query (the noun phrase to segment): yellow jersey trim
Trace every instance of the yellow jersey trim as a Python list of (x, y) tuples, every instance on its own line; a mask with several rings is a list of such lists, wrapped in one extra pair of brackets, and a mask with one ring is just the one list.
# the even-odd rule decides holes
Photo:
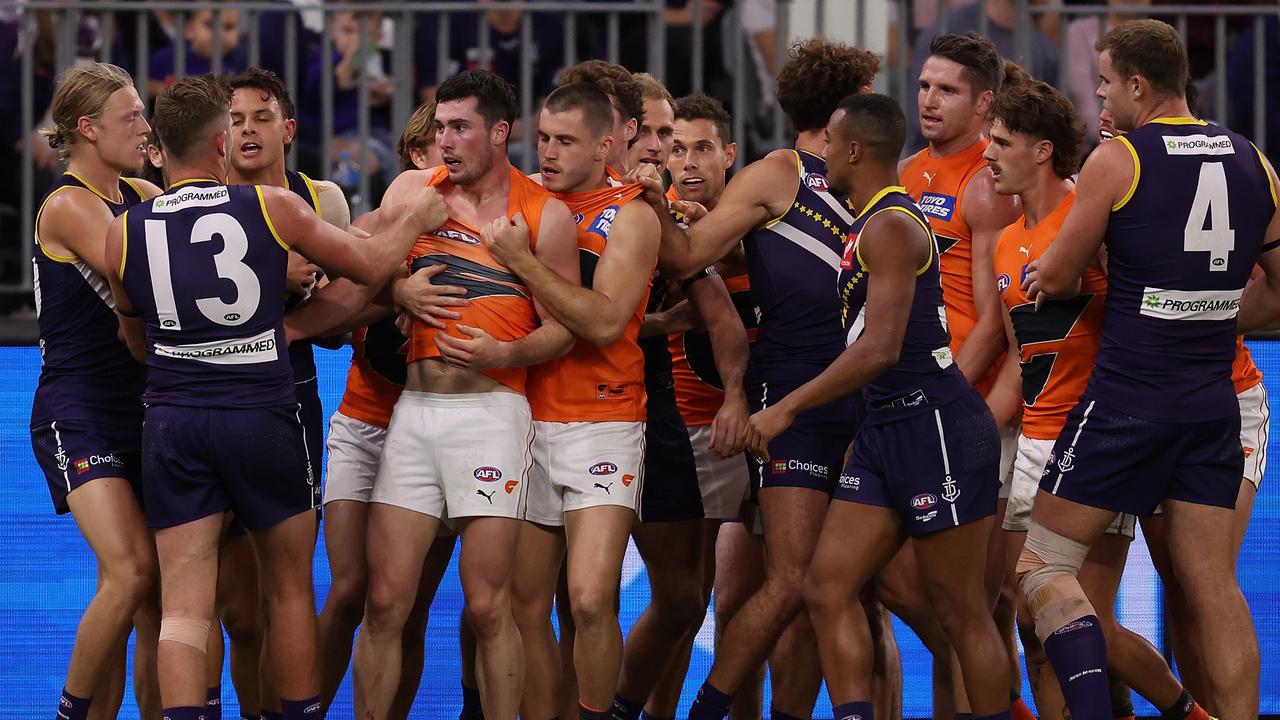
[(74, 255), (66, 256), (56, 254), (52, 252), (40, 241), (38, 227), (45, 205), (58, 193), (64, 190), (75, 186), (67, 185), (63, 185), (52, 192), (43, 200), (36, 213), (33, 229), (36, 242), (42, 253), (49, 259), (56, 262), (69, 264), (78, 261), (78, 257)]
[(1280, 207), (1280, 199), (1278, 199), (1276, 183), (1271, 172), (1269, 172), (1265, 157), (1259, 149), (1251, 141), (1251, 145), (1257, 155), (1266, 177), (1267, 177), (1271, 197), (1273, 201), (1273, 206)]
[(86, 188), (98, 196), (103, 200), (109, 203), (116, 204), (123, 204), (124, 198), (122, 192), (119, 200), (115, 200), (111, 198), (78, 175), (67, 170), (64, 174), (72, 177), (82, 184)]
[(886, 186), (872, 197), (856, 215), (855, 219), (863, 215), (886, 195), (892, 192), (899, 192), (907, 195), (905, 187), (901, 186)]
[[(921, 275), (928, 270), (934, 259), (936, 240), (929, 226), (906, 208), (899, 206), (891, 206), (875, 212), (864, 222), (863, 227), (879, 214), (889, 211), (896, 211), (904, 213), (910, 218), (920, 224), (929, 240), (929, 249), (927, 257), (924, 263), (915, 273), (917, 277)], [(869, 270), (860, 254), (860, 243), (855, 245), (855, 255), (861, 267), (865, 270)], [(896, 190), (901, 190), (901, 188), (891, 187), (881, 192), (877, 199), (887, 191)], [(875, 200), (867, 206), (874, 204)]]
[(191, 178), (183, 180), (171, 184), (166, 191), (166, 193), (177, 187), (197, 182), (212, 182), (221, 185), (225, 185), (225, 183), (212, 178)]
[(140, 200), (145, 201), (146, 199), (146, 195), (133, 178), (122, 176), (121, 179), (129, 185), (138, 195)]
[(127, 216), (128, 210), (122, 216), (122, 240), (121, 257), (118, 270), (118, 278), (123, 282), (127, 256), (128, 234)]
[(792, 149), (789, 151), (793, 154), (797, 170), (797, 180), (796, 193), (781, 214), (761, 225), (759, 229), (768, 229), (782, 221), (791, 210), (795, 206), (799, 191), (799, 183), (804, 181), (804, 167), (799, 151)]
[(1159, 118), (1149, 121), (1153, 123), (1168, 125), (1190, 125), (1205, 126), (1210, 124), (1203, 120), (1192, 117), (1170, 117), (1166, 118)]
[(284, 250), (288, 251), (292, 248), (282, 239), (274, 225), (269, 215), (261, 186), (254, 186), (259, 202), (262, 215), (275, 240)]
[(298, 172), (308, 190), (310, 197), (312, 201), (312, 205), (316, 213), (323, 222), (324, 216), (323, 211), (318, 199), (318, 195), (312, 180), (304, 173)]
[(1122, 135), (1113, 138), (1118, 141), (1128, 150), (1133, 162), (1133, 178), (1129, 188), (1125, 195), (1116, 203), (1112, 207), (1112, 212), (1118, 211), (1128, 203), (1135, 193), (1138, 186), (1141, 172), (1139, 156), (1129, 140)]

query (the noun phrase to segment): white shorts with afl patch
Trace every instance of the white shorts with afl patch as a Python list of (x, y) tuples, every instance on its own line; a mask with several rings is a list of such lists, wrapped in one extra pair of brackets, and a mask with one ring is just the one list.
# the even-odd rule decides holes
[(750, 481), (747, 460), (743, 454), (724, 459), (711, 448), (711, 426), (688, 427), (703, 505), (704, 517), (709, 520), (729, 520), (739, 517), (742, 503), (748, 494)]
[(387, 432), (382, 459), (369, 501), (393, 505), (439, 518), (496, 517), (523, 519), (533, 431), (529, 407), (525, 396), (506, 392), (462, 394), (439, 394), (404, 390), (397, 402)]
[(533, 464), (530, 474), (527, 507), (524, 518), (539, 525), (564, 526), (564, 513), (593, 507), (618, 506), (636, 511), (643, 482), (645, 439), (645, 422), (582, 422), (566, 423), (534, 421)]
[[(1032, 511), (1040, 481), (1055, 441), (1029, 438), (1020, 434), (1017, 439), (1017, 451), (1006, 512), (1002, 526), (1008, 532), (1025, 532), (1029, 530)], [(1106, 534), (1122, 536), (1134, 540), (1136, 516), (1126, 513), (1119, 513), (1107, 529)]]
[(384, 428), (354, 419), (336, 411), (331, 420), (326, 444), (328, 456), (324, 483), (324, 503), (338, 500), (349, 500), (366, 503), (370, 500), (387, 432)]
[(1241, 422), (1241, 441), (1245, 459), (1243, 476), (1258, 489), (1265, 473), (1269, 435), (1270, 412), (1264, 384), (1260, 383), (1237, 394), (1240, 408)]

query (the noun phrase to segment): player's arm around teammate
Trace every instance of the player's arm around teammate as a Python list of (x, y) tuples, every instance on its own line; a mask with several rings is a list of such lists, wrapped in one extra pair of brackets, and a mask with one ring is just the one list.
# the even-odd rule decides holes
[(743, 382), (748, 363), (749, 349), (745, 327), (723, 281), (717, 275), (712, 281), (695, 282), (687, 286), (686, 291), (689, 302), (703, 323), (711, 343), (716, 367), (724, 387), (724, 400), (712, 423), (711, 448), (723, 457), (729, 457), (742, 452), (744, 448), (748, 403)]
[(961, 205), (964, 220), (972, 230), (972, 291), (978, 319), (954, 359), (960, 370), (971, 383), (976, 383), (984, 377), (1008, 345), (1001, 315), (1000, 301), (996, 286), (993, 259), (996, 245), (1001, 231), (1021, 214), (1016, 203), (1011, 197), (997, 194), (991, 171), (984, 168), (965, 187)]

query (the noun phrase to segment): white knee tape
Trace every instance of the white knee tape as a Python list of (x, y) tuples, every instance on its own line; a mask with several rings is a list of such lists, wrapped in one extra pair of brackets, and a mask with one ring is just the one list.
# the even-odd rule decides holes
[(1096, 613), (1079, 584), (1076, 576), (1089, 550), (1087, 546), (1047, 530), (1033, 522), (1017, 565), (1017, 574), (1024, 594), (1035, 618), (1037, 634), (1042, 642), (1052, 633), (1074, 621)]
[(189, 646), (203, 653), (207, 651), (207, 645), (212, 623), (208, 620), (183, 616), (167, 616), (162, 618), (159, 636), (159, 640), (175, 642)]

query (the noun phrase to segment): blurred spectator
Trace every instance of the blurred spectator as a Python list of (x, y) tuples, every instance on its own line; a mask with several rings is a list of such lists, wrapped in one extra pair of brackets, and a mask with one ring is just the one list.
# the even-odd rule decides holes
[[(518, 89), (520, 85), (521, 51), (521, 26), (524, 10), (488, 10), (483, 13), (449, 13), (447, 64), (441, 73), (438, 66), (437, 47), (439, 14), (420, 14), (415, 31), (415, 84), (422, 102), (433, 102), (435, 88), (441, 79), (450, 77), (466, 70), (485, 69), (505, 79)], [(532, 14), (532, 43), (527, 50), (529, 60), (532, 64), (533, 92), (536, 106), (554, 87), (554, 77), (563, 63), (563, 25), (558, 17), (545, 11)], [(487, 53), (482, 53), (480, 40), (482, 31), (488, 34)]]
[[(1017, 18), (1014, 0), (980, 0), (976, 3), (960, 7), (947, 15), (946, 34), (959, 34), (970, 32), (981, 32), (981, 16), (985, 13), (987, 21), (985, 35), (1005, 58), (1014, 60), (1036, 78), (1052, 83), (1057, 83), (1059, 71), (1057, 47), (1033, 25), (1029, 46), (1031, 53), (1029, 58), (1020, 57), (1019, 46), (1014, 31)], [(905, 152), (913, 152), (925, 146), (925, 141), (920, 133), (916, 93), (908, 92), (904, 105), (909, 128), (909, 136)], [(916, 79), (929, 53), (929, 47), (935, 35), (939, 34), (936, 23), (916, 37), (913, 55), (913, 75), (909, 78), (908, 87), (915, 88)]]
[[(302, 86), (299, 136), (304, 143), (320, 148), (322, 140), (330, 143), (334, 160), (349, 175), (353, 165), (375, 177), (374, 197), (378, 197), (397, 173), (397, 159), (392, 147), (389, 107), (393, 92), (392, 79), (387, 75), (390, 59), (387, 52), (379, 48), (383, 30), (382, 13), (364, 13), (365, 37), (361, 38), (361, 14), (349, 10), (330, 14), (329, 29), (331, 52), (328, 62), (332, 65), (333, 89), (332, 138), (322, 139), (322, 101), (324, 61), (318, 48), (307, 62)], [(370, 134), (362, 152), (359, 134), (359, 87), (362, 75), (368, 79), (370, 108)], [(333, 170), (326, 169), (325, 175), (331, 175)]]
[[(1280, 165), (1280, 94), (1274, 90), (1280, 82), (1280, 72), (1276, 69), (1280, 61), (1280, 16), (1269, 14), (1263, 17), (1264, 27), (1263, 47), (1257, 47), (1253, 28), (1246, 27), (1229, 47), (1226, 73), (1231, 123), (1231, 127), (1249, 137), (1256, 143), (1265, 143), (1272, 163)], [(1265, 118), (1262, 137), (1258, 137), (1254, 126), (1255, 80), (1255, 53), (1263, 53), (1265, 92), (1263, 97)]]
[(298, 74), (297, 79), (301, 81), (307, 60), (315, 53), (320, 44), (323, 30), (323, 16), (317, 12), (308, 13), (304, 9), (316, 4), (311, 0), (273, 0), (282, 9), (264, 11), (257, 16), (256, 30), (259, 38), (259, 59), (257, 66), (271, 71), (287, 82), (286, 71), (286, 27), (293, 24), (296, 40), (296, 66)]
[(1099, 84), (1098, 53), (1095, 49), (1096, 42), (1107, 32), (1123, 21), (1134, 18), (1141, 8), (1151, 4), (1151, 0), (1107, 0), (1112, 12), (1104, 16), (1094, 15), (1080, 17), (1068, 23), (1065, 36), (1063, 61), (1066, 65), (1066, 93), (1086, 125), (1085, 145), (1090, 149), (1098, 143), (1098, 116), (1101, 109), (1101, 101), (1096, 94)]
[[(692, 93), (693, 37), (694, 9), (692, 0), (666, 0), (664, 19), (666, 30), (666, 70), (664, 82), (673, 95), (679, 97)], [(720, 0), (702, 0), (701, 5), (703, 72), (703, 93), (717, 97), (727, 98), (732, 96), (732, 85), (723, 63), (723, 23), (727, 2)], [(635, 73), (647, 69), (649, 48), (648, 23), (644, 22), (624, 23), (621, 34), (620, 60), (623, 65)]]
[[(186, 75), (194, 75), (212, 72), (215, 47), (215, 19), (213, 10), (197, 10), (187, 16), (183, 36), (185, 40), (184, 51), (185, 65), (183, 69)], [(243, 71), (246, 66), (245, 54), (240, 45), (240, 13), (234, 10), (219, 10), (216, 22), (221, 39), (223, 54), (221, 72), (231, 74)], [(157, 96), (176, 79), (176, 56), (178, 49), (176, 42), (156, 51), (150, 58), (148, 73), (148, 89), (152, 97)]]

